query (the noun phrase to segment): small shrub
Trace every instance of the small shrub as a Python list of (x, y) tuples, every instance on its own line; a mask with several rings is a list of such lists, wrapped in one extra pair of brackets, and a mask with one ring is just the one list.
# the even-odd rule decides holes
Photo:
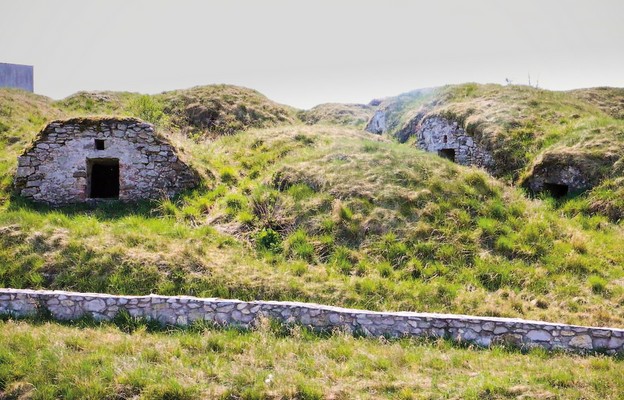
[(291, 186), (287, 191), (288, 194), (293, 197), (294, 200), (299, 201), (310, 197), (314, 194), (314, 190), (307, 185), (302, 183)]
[(315, 142), (315, 138), (309, 136), (304, 134), (297, 134), (296, 136), (295, 134), (294, 140), (303, 144), (307, 146), (310, 146), (314, 144)]
[(383, 262), (377, 265), (377, 269), (381, 277), (386, 278), (387, 278), (391, 277), (393, 273), (393, 269), (392, 265), (388, 262)]
[(321, 221), (321, 228), (322, 232), (327, 233), (332, 233), (335, 228), (335, 222), (330, 218), (326, 218)]
[(241, 224), (249, 226), (254, 224), (255, 219), (255, 215), (250, 212), (246, 210), (242, 210), (238, 215), (237, 218), (238, 220)]
[(304, 274), (308, 272), (308, 266), (309, 265), (304, 262), (293, 262), (290, 266), (290, 268), (292, 272), (295, 276), (301, 276), (306, 275)]
[(306, 400), (319, 400), (323, 399), (323, 394), (320, 389), (319, 389), (308, 382), (301, 382), (297, 384), (297, 389), (295, 394), (293, 398), (297, 399)]
[(256, 236), (255, 242), (258, 249), (262, 250), (266, 250), (277, 253), (281, 251), (281, 244), (282, 240), (280, 234), (270, 228), (263, 228)]
[(421, 261), (417, 258), (411, 258), (406, 264), (403, 270), (403, 276), (408, 277), (412, 279), (417, 279), (421, 278), (423, 271), (424, 267)]
[(266, 186), (260, 185), (254, 189), (251, 198), (251, 207), (254, 214), (260, 223), (260, 225), (281, 231), (286, 231), (292, 225), (292, 216), (284, 205), (279, 192)]
[(339, 203), (336, 209), (339, 220), (348, 222), (352, 220), (353, 216), (353, 211), (347, 206)]
[(142, 318), (135, 317), (131, 316), (128, 310), (122, 309), (114, 316), (111, 322), (120, 330), (126, 333), (132, 333), (140, 329), (149, 328), (152, 330), (157, 330), (161, 328), (157, 321), (149, 321)]
[(497, 251), (504, 255), (508, 257), (513, 257), (515, 254), (516, 243), (516, 239), (512, 237), (504, 236), (500, 236), (496, 241), (494, 246)]
[(398, 238), (393, 233), (388, 233), (382, 237), (379, 246), (380, 253), (386, 260), (390, 262), (393, 268), (401, 268), (410, 258), (408, 249), (406, 244), (398, 240)]
[(378, 151), (380, 147), (379, 143), (367, 141), (368, 142), (365, 142), (362, 148), (363, 151), (367, 153), (372, 153)]
[(592, 275), (588, 277), (588, 282), (590, 285), (593, 292), (597, 294), (601, 294), (606, 292), (607, 288), (607, 281), (603, 278), (600, 276), (596, 275)]
[(288, 245), (289, 255), (298, 258), (311, 262), (313, 260), (315, 252), (314, 246), (310, 242), (308, 236), (306, 232), (302, 230), (298, 230), (291, 235), (288, 241)]
[(167, 119), (163, 109), (163, 105), (152, 97), (148, 95), (142, 95), (130, 101), (129, 107), (132, 113), (139, 118), (153, 124), (164, 125)]
[(163, 198), (159, 203), (157, 207), (158, 212), (163, 216), (176, 216), (178, 209), (176, 205), (172, 200), (168, 198)]
[(351, 258), (350, 250), (343, 246), (338, 246), (334, 251), (330, 259), (330, 264), (334, 267), (341, 273), (346, 275), (350, 274), (353, 268), (353, 262)]
[(247, 203), (247, 198), (239, 194), (234, 193), (227, 195), (224, 199), (227, 208), (226, 210), (229, 215), (235, 215), (246, 207)]
[(499, 264), (493, 264), (481, 262), (477, 267), (476, 277), (481, 284), (489, 291), (495, 291), (506, 285), (508, 285), (511, 281), (509, 269), (507, 265)]
[(559, 268), (561, 272), (570, 272), (577, 275), (584, 275), (594, 270), (594, 264), (590, 258), (584, 255), (579, 254), (575, 253), (567, 254), (560, 262)]
[(237, 176), (236, 172), (233, 167), (228, 166), (224, 166), (219, 170), (219, 174), (220, 178), (223, 183), (231, 185), (236, 183), (237, 181)]

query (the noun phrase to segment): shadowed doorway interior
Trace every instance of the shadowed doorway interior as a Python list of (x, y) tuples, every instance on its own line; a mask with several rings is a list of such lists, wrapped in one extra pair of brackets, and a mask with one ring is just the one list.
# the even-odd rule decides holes
[(555, 183), (544, 183), (543, 187), (552, 197), (557, 199), (563, 197), (567, 195), (569, 190), (568, 185)]
[(115, 199), (119, 198), (119, 159), (87, 159), (88, 177), (88, 188), (89, 198), (104, 198)]
[(439, 156), (447, 159), (453, 162), (455, 162), (455, 150), (453, 149), (441, 149), (437, 151)]

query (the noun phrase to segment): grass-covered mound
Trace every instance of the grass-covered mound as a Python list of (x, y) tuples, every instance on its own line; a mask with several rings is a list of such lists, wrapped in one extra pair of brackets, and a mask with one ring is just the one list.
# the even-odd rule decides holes
[(602, 87), (598, 87), (596, 88), (592, 88), (572, 90), (569, 93), (581, 99), (598, 107), (607, 114), (618, 119), (624, 119), (624, 88)]
[(136, 205), (112, 205), (91, 209), (79, 206), (55, 209), (25, 203), (16, 197), (5, 202), (0, 213), (0, 282), (2, 286), (65, 289), (96, 292), (186, 294), (254, 299), (299, 300), (372, 309), (438, 311), (487, 315), (516, 316), (588, 324), (623, 325), (624, 290), (618, 282), (623, 276), (622, 228), (596, 216), (567, 219), (541, 201), (532, 201), (479, 170), (462, 167), (416, 149), (350, 128), (300, 125), (245, 132), (208, 141), (195, 141), (177, 133), (169, 136), (206, 178), (202, 186), (175, 199)]
[(187, 135), (200, 136), (208, 134), (215, 135), (232, 134), (250, 128), (261, 128), (294, 123), (296, 119), (294, 109), (274, 102), (270, 100), (255, 90), (229, 85), (211, 85), (196, 87), (189, 89), (167, 92), (154, 96), (155, 101), (160, 102), (163, 106), (163, 111), (170, 119), (174, 126), (180, 129)]
[(351, 126), (359, 128), (363, 128), (374, 114), (376, 107), (370, 105), (358, 104), (327, 103), (318, 105), (309, 110), (301, 111), (296, 115), (306, 124), (331, 124)]
[[(624, 92), (616, 89), (609, 90), (589, 89), (572, 92), (556, 92), (534, 88), (529, 86), (464, 84), (447, 86), (427, 91), (416, 91), (385, 100), (379, 107), (385, 109), (389, 134), (403, 141), (408, 140), (413, 132), (415, 122), (426, 116), (438, 115), (459, 122), (481, 145), (492, 153), (495, 165), (492, 172), (497, 176), (515, 180), (524, 172), (529, 171), (542, 153), (547, 152), (555, 157), (573, 152), (580, 158), (591, 156), (605, 158), (601, 168), (586, 171), (600, 173), (600, 179), (610, 176), (601, 169), (607, 169), (618, 159), (624, 155), (624, 123), (616, 118), (610, 110), (624, 102)], [(600, 97), (601, 101), (591, 98), (593, 94)]]
[(266, 323), (251, 331), (243, 331), (197, 326), (184, 330), (154, 331), (143, 325), (120, 318), (117, 323), (100, 325), (82, 321), (78, 327), (47, 323), (0, 321), (0, 399), (112, 399), (131, 398), (154, 399), (323, 399), (380, 399), (413, 399), (450, 398), (473, 399), (516, 398), (559, 398), (614, 399), (624, 391), (623, 364), (620, 359), (544, 353), (540, 348), (526, 354), (498, 347), (487, 351), (453, 345), (446, 341), (384, 340), (356, 338), (338, 333), (329, 337), (316, 335), (298, 327), (288, 330)]
[[(43, 122), (60, 115), (68, 117), (96, 115), (116, 115), (137, 117), (158, 125), (168, 130), (181, 131), (187, 135), (201, 136), (230, 134), (250, 128), (260, 128), (293, 123), (297, 120), (295, 109), (274, 102), (255, 90), (231, 85), (208, 85), (150, 95), (136, 93), (104, 91), (94, 92), (80, 92), (58, 101), (22, 91), (0, 88), (0, 105), (11, 108), (13, 104), (21, 104), (28, 108), (16, 109), (14, 115), (18, 118), (30, 117), (36, 119), (37, 110), (40, 117), (36, 126), (27, 128), (37, 130)], [(9, 126), (25, 126), (19, 119), (15, 119)]]

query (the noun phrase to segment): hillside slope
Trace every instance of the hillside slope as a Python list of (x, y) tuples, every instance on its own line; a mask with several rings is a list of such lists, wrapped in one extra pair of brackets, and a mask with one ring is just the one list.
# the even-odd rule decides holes
[(617, 116), (617, 108), (624, 100), (624, 94), (621, 90), (589, 89), (570, 92), (554, 92), (526, 86), (512, 86), (464, 84), (450, 86), (424, 91), (416, 91), (385, 100), (379, 108), (384, 111), (386, 123), (385, 132), (401, 141), (406, 141), (416, 133), (419, 124), (428, 118), (437, 116), (457, 122), (482, 146), (492, 154), (494, 161), (491, 171), (497, 176), (514, 180), (531, 175), (533, 169), (540, 167), (556, 167), (556, 163), (574, 158), (582, 172), (596, 175), (589, 178), (590, 187), (609, 175), (607, 170), (623, 156), (624, 124)]
[(1, 214), (0, 285), (14, 287), (41, 287), (95, 292), (186, 294), (227, 297), (300, 300), (373, 309), (414, 310), (525, 317), (588, 324), (623, 324), (624, 315), (618, 306), (624, 296), (619, 280), (623, 277), (622, 227), (606, 223), (605, 219), (581, 217), (570, 220), (488, 176), (485, 172), (452, 164), (436, 156), (356, 130), (341, 127), (299, 125), (245, 132), (208, 141), (195, 141), (179, 133), (168, 134), (204, 176), (214, 176), (201, 187), (174, 200), (123, 206), (106, 205), (93, 209), (80, 206), (56, 209), (25, 203), (17, 197), (4, 202)]
[(489, 172), (509, 183), (520, 185), (534, 194), (549, 190), (558, 197), (559, 186), (567, 193), (565, 209), (570, 213), (582, 212), (588, 215), (602, 214), (616, 222), (624, 215), (624, 209), (618, 195), (623, 176), (624, 150), (624, 122), (619, 114), (624, 103), (624, 90), (615, 88), (580, 89), (568, 92), (554, 92), (526, 86), (512, 86), (464, 84), (410, 92), (382, 100), (374, 117), (369, 120), (367, 130), (376, 133), (384, 133), (398, 140), (416, 146), (422, 132), (426, 130), (447, 129), (444, 124), (459, 126), (491, 159), (485, 166)]
[[(408, 136), (407, 144), (349, 126), (352, 117), (335, 119), (332, 111), (312, 125), (297, 123), (294, 111), (259, 98), (247, 104), (249, 91), (228, 97), (214, 115), (235, 125), (193, 124), (186, 113), (189, 105), (217, 102), (231, 90), (196, 89), (153, 96), (124, 93), (77, 94), (59, 102), (23, 92), (0, 90), (0, 286), (130, 294), (186, 294), (207, 297), (305, 301), (375, 310), (423, 311), (515, 317), (569, 323), (624, 327), (624, 285), (623, 162), (617, 161), (599, 176), (600, 183), (584, 195), (560, 199), (528, 197), (523, 191), (477, 168), (462, 166), (414, 148)], [(52, 324), (0, 321), (1, 338), (12, 345), (0, 348), (0, 399), (43, 393), (49, 397), (95, 397), (195, 398), (200, 396), (249, 397), (348, 398), (353, 391), (372, 398), (434, 396), (451, 393), (464, 398), (542, 396), (605, 398), (621, 389), (620, 360), (535, 353), (524, 355), (501, 348), (486, 352), (450, 346), (447, 342), (423, 343), (404, 340), (392, 343), (339, 336), (324, 338), (298, 328), (287, 332), (270, 326), (248, 333), (197, 326), (192, 332), (147, 333), (151, 326), (122, 318), (116, 323), (131, 336), (109, 326), (95, 327), (88, 321), (81, 321), (82, 330)], [(202, 176), (201, 185), (174, 198), (131, 204), (109, 203), (52, 208), (24, 201), (10, 192), (17, 157), (47, 121), (66, 116), (112, 114), (139, 116), (153, 122)], [(607, 151), (619, 154), (620, 122), (586, 101), (529, 88), (466, 85), (408, 94), (398, 103), (386, 98), (377, 109), (393, 108), (385, 122), (397, 138), (423, 109), (461, 120), (466, 129), (500, 146), (498, 158), (511, 160), (507, 174), (521, 175), (549, 152), (594, 152), (598, 161)], [(238, 102), (257, 113), (238, 113)], [(380, 386), (382, 377), (392, 383)]]
[(600, 87), (592, 88), (572, 90), (568, 93), (576, 97), (596, 106), (609, 115), (618, 119), (624, 119), (624, 88)]

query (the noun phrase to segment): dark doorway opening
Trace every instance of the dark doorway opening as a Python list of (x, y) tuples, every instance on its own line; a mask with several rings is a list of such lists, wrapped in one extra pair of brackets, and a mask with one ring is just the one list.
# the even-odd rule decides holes
[(87, 159), (88, 175), (88, 188), (89, 198), (119, 198), (119, 159)]
[(544, 183), (544, 190), (548, 192), (553, 198), (561, 198), (567, 195), (569, 190), (568, 185), (563, 184), (551, 183)]
[(439, 150), (438, 151), (438, 155), (453, 162), (455, 162), (455, 150), (453, 149), (441, 149)]

